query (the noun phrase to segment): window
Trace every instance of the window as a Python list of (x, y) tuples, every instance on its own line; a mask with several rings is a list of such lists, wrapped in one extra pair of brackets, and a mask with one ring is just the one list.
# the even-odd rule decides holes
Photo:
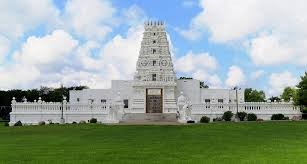
[(218, 103), (223, 103), (223, 99), (218, 99)]
[(124, 105), (124, 108), (128, 108), (128, 99), (124, 99), (123, 101)]
[(156, 74), (152, 74), (152, 81), (156, 81)]
[(153, 60), (153, 66), (155, 66), (156, 62), (157, 61)]
[(106, 99), (101, 99), (101, 103), (106, 103)]
[(77, 102), (80, 102), (80, 98), (77, 98)]
[(157, 43), (156, 42), (156, 40), (153, 40), (153, 44)]
[(152, 52), (154, 55), (156, 53), (156, 49), (153, 49)]
[(157, 33), (153, 33), (154, 37), (156, 34)]
[(210, 99), (205, 99), (205, 103), (210, 103)]

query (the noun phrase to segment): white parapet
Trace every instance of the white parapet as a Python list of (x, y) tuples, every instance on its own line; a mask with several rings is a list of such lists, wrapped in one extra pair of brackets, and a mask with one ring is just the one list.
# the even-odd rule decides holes
[(199, 120), (202, 116), (207, 116), (213, 119), (213, 118), (220, 117), (222, 116), (224, 112), (228, 111), (232, 111), (232, 113), (236, 114), (237, 112), (241, 112), (252, 113), (256, 114), (259, 119), (267, 120), (271, 120), (270, 119), (273, 114), (283, 114), (291, 119), (293, 118), (297, 118), (301, 117), (302, 112), (301, 114), (299, 107), (294, 106), (292, 103), (286, 102), (246, 102), (242, 103), (238, 103), (240, 104), (232, 103), (210, 103), (196, 104), (192, 104), (192, 115), (195, 120)]
[(33, 102), (20, 102), (12, 101), (12, 111), (10, 114), (10, 123), (12, 126), (15, 122), (20, 121), (25, 124), (37, 124), (41, 121), (45, 121), (47, 123), (60, 123), (62, 118), (67, 123), (78, 122), (82, 121), (86, 121), (86, 122), (92, 118), (96, 118), (98, 121), (103, 122), (107, 119), (109, 112), (111, 108), (110, 104), (104, 103), (94, 104), (96, 103), (75, 103), (71, 104), (64, 101), (62, 102), (45, 102), (41, 101)]

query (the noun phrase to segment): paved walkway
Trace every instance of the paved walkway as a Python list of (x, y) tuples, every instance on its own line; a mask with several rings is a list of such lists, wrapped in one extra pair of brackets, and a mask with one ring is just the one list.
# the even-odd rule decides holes
[(185, 125), (184, 123), (174, 122), (121, 122), (116, 124), (111, 124), (114, 125)]

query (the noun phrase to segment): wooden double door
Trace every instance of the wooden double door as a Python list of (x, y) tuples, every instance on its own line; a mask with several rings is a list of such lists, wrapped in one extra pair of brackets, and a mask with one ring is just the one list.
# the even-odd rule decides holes
[(163, 94), (163, 89), (159, 88), (147, 88), (146, 91), (146, 113), (162, 113), (163, 109), (163, 99), (162, 92)]

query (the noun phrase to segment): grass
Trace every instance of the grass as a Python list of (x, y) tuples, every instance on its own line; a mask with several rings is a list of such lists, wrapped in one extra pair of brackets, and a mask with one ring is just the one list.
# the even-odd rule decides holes
[(200, 125), (184, 125), (180, 126), (176, 125), (171, 126), (145, 125), (91, 125), (87, 124), (83, 125), (61, 125), (39, 126), (11, 127), (5, 127), (0, 124), (0, 163), (48, 163), (52, 164), (57, 163), (69, 163), (73, 164), (82, 163), (185, 163), (231, 163), (235, 164), (240, 163), (266, 163), (270, 164), (275, 163), (307, 163), (307, 122), (246, 122), (242, 123), (215, 123)]

